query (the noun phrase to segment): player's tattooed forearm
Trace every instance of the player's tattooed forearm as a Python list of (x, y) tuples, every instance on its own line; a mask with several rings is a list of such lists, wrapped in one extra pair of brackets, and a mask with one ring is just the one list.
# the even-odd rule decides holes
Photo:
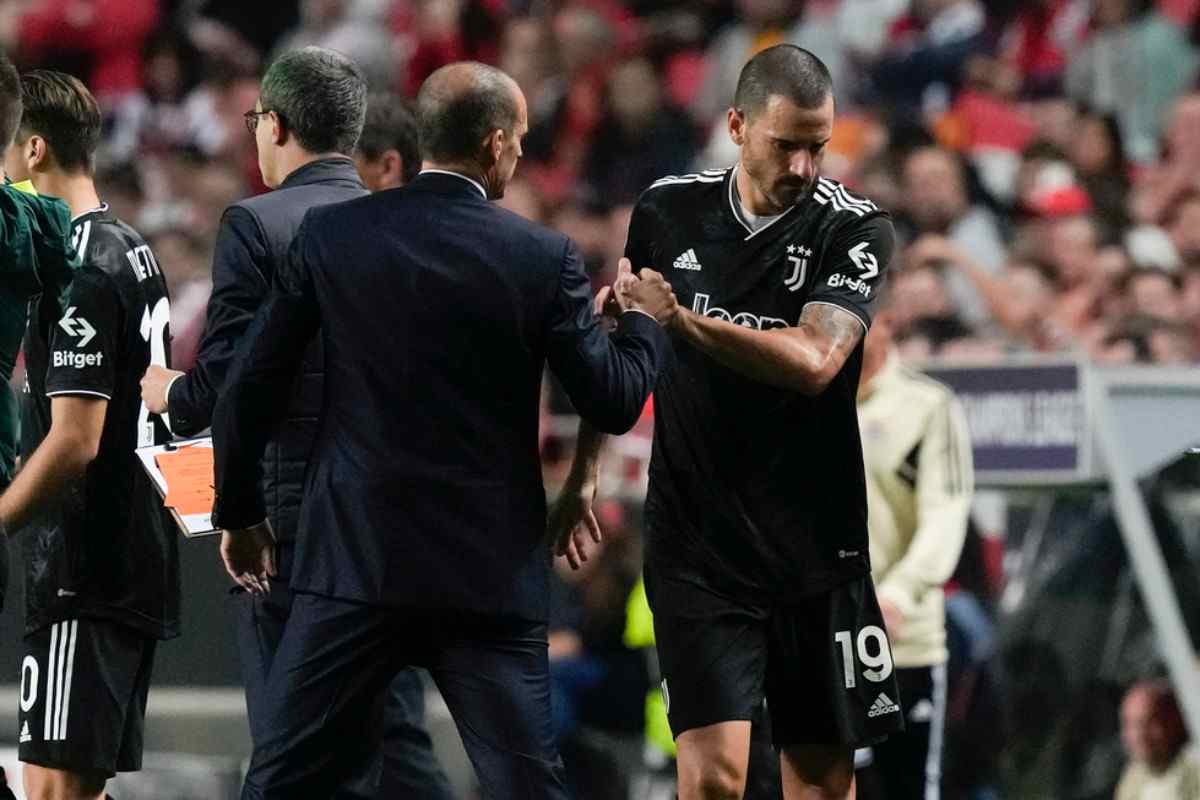
[(842, 308), (828, 303), (810, 303), (803, 309), (800, 324), (814, 330), (831, 345), (831, 351), (841, 351), (847, 354), (854, 350), (864, 335), (864, 326), (858, 317)]

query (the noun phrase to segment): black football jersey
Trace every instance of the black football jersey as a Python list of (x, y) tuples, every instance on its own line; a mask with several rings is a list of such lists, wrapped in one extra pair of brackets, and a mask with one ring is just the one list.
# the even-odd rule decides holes
[(26, 459), (46, 437), (51, 423), (51, 398), (58, 395), (100, 396), (109, 400), (99, 452), (82, 477), (69, 486), (54, 502), (43, 505), (21, 535), (25, 567), (27, 633), (64, 619), (82, 616), (113, 619), (159, 639), (178, 635), (180, 591), (176, 530), (135, 454), (135, 447), (165, 443), (171, 436), (160, 418), (151, 414), (141, 401), (140, 380), (150, 363), (169, 367), (169, 303), (166, 282), (153, 254), (140, 235), (110, 214), (106, 205), (72, 220), (72, 234), (81, 262), (65, 292), (45, 292), (32, 303), (24, 347), (28, 376), (22, 414), (22, 451)]
[[(655, 429), (646, 508), (648, 564), (697, 568), (730, 590), (783, 599), (823, 591), (869, 569), (865, 480), (855, 398), (863, 356), (861, 343), (826, 390), (816, 398), (757, 382), (725, 367), (679, 337), (673, 337), (676, 359), (654, 393)], [(664, 274), (682, 306), (705, 316), (761, 330), (796, 326), (806, 305), (821, 303), (839, 306), (868, 326), (893, 251), (894, 235), (889, 215), (836, 182), (821, 177), (807, 197), (765, 226), (754, 229), (744, 218), (735, 192), (736, 167), (658, 180), (640, 198), (632, 215), (626, 252), (636, 270), (648, 267)]]

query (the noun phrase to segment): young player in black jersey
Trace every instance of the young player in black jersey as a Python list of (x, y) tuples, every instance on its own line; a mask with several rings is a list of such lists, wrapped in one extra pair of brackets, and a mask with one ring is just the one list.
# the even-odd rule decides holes
[[(818, 173), (835, 117), (830, 73), (810, 52), (783, 44), (758, 53), (743, 69), (728, 120), (730, 136), (740, 149), (739, 164), (729, 169), (661, 179), (644, 192), (633, 211), (623, 269), (652, 268), (669, 277), (681, 309), (671, 328), (677, 360), (656, 388), (654, 441), (646, 510), (646, 585), (652, 609), (667, 709), (677, 745), (680, 800), (742, 797), (753, 716), (767, 698), (786, 799), (849, 796), (853, 790), (853, 748), (878, 741), (903, 727), (887, 636), (870, 578), (864, 469), (855, 407), (863, 341), (893, 248), (893, 228), (885, 212)], [(583, 429), (573, 477), (552, 524), (576, 529), (566, 553), (574, 562), (585, 555), (588, 530), (597, 535), (591, 510), (598, 438)]]
[(169, 306), (165, 280), (146, 242), (99, 201), (92, 180), (93, 157), (100, 133), (100, 114), (94, 98), (75, 77), (41, 70), (22, 76), (24, 113), (18, 135), (5, 160), (9, 170), (23, 166), (39, 191), (65, 200), (73, 213), (72, 234), (79, 262), (68, 288), (44, 292), (32, 302), (24, 346), (28, 387), (22, 414), (23, 469), (0, 498), (0, 525), (19, 537), (24, 550), (26, 602), (25, 654), (21, 667), (19, 757), (25, 764), (25, 788), (30, 797), (103, 798), (106, 780), (116, 772), (140, 769), (145, 707), (156, 642), (179, 634), (179, 579), (176, 541), (161, 502), (133, 453), (136, 446), (166, 442), (170, 433), (141, 403), (139, 380), (150, 363), (167, 365)]

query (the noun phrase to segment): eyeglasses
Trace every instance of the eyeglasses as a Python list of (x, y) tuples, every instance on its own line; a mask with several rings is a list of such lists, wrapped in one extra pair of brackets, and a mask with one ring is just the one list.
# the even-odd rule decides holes
[(243, 114), (243, 116), (247, 130), (251, 135), (255, 134), (260, 117), (270, 114), (273, 110), (264, 110), (260, 111), (250, 110)]

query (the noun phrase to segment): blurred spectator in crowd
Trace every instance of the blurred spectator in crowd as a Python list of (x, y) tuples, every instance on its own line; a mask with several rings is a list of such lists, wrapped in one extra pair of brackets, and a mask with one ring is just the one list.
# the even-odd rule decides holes
[(1184, 196), (1174, 204), (1166, 220), (1166, 229), (1181, 264), (1186, 267), (1200, 267), (1200, 190)]
[(399, 96), (388, 93), (375, 93), (368, 97), (366, 121), (354, 155), (357, 170), (368, 190), (373, 192), (401, 186), (413, 179), (420, 171), (421, 163), (416, 124), (413, 112)]
[(216, 115), (216, 92), (212, 86), (206, 85), (199, 88), (200, 56), (181, 30), (167, 29), (156, 34), (147, 41), (144, 52), (141, 87), (122, 98), (114, 109), (112, 130), (103, 157), (118, 163), (170, 150), (193, 147), (208, 155), (215, 155), (220, 151), (229, 133)]
[(585, 163), (583, 177), (589, 194), (588, 199), (594, 206), (607, 209), (617, 205), (632, 203), (647, 186), (667, 174), (683, 174), (694, 159), (696, 134), (689, 118), (681, 111), (665, 103), (660, 82), (650, 61), (638, 57), (617, 65), (609, 76), (606, 94), (606, 112), (596, 129)]
[(1097, 268), (1099, 250), (1101, 243), (1100, 232), (1094, 217), (1085, 213), (1071, 213), (1038, 221), (1032, 245), (1034, 257), (1046, 264), (1054, 276), (1057, 293), (1055, 304), (1058, 321), (1073, 335), (1082, 334), (1098, 313), (1097, 304), (1103, 292), (1103, 276)]
[(1165, 681), (1144, 681), (1133, 686), (1125, 695), (1120, 711), (1122, 740), (1129, 760), (1116, 791), (1115, 800), (1195, 800), (1200, 797), (1200, 764), (1187, 744), (1188, 739), (1182, 716), (1172, 689)]
[[(352, 56), (367, 77), (368, 83), (373, 89), (385, 90), (391, 87), (397, 80), (397, 46), (389, 32), (387, 21), (391, 5), (385, 0), (302, 0), (300, 4), (300, 22), (296, 28), (284, 35), (277, 45), (276, 52), (280, 53), (311, 45), (327, 48)], [(425, 1), (422, 5), (438, 9), (457, 8), (458, 4), (452, 0), (440, 0), (433, 2)]]
[(1135, 186), (1130, 202), (1132, 217), (1141, 222), (1161, 222), (1170, 209), (1181, 197), (1200, 190), (1200, 137), (1194, 133), (1200, 129), (1200, 91), (1182, 96), (1175, 102), (1164, 137), (1162, 160), (1149, 168)]
[(1005, 30), (1000, 47), (1003, 59), (1018, 71), (1024, 93), (1035, 96), (1056, 93), (1060, 90), (1063, 76), (1069, 60), (1081, 44), (1086, 34), (1089, 10), (1089, 0), (1027, 0)]
[[(984, 206), (972, 202), (968, 193), (967, 178), (962, 160), (957, 154), (940, 147), (923, 147), (915, 150), (905, 158), (902, 168), (902, 221), (906, 223), (910, 236), (931, 233), (940, 234), (972, 255), (973, 259), (991, 272), (998, 272), (1005, 261), (1007, 252), (998, 223), (993, 213)], [(977, 324), (987, 320), (986, 310), (982, 301), (970, 283), (954, 272), (945, 276), (954, 310), (967, 322)]]
[(1181, 322), (1182, 310), (1180, 294), (1181, 286), (1177, 276), (1160, 269), (1143, 267), (1131, 270), (1124, 278), (1120, 293), (1127, 299), (1129, 314), (1151, 317), (1166, 322)]
[[(573, 191), (587, 152), (587, 147), (602, 116), (606, 80), (609, 68), (614, 61), (618, 32), (614, 23), (596, 10), (585, 7), (567, 7), (547, 22), (532, 26), (519, 25), (505, 41), (501, 56), (502, 63), (517, 62), (524, 75), (523, 80), (534, 85), (535, 94), (530, 99), (530, 130), (523, 143), (526, 160), (525, 174), (549, 202), (558, 202)], [(535, 48), (532, 55), (521, 55), (518, 51), (525, 43)]]
[(70, 2), (43, 2), (25, 3), (19, 22), (18, 41), (20, 61), (67, 72), (83, 79), (103, 108), (110, 109), (115, 101), (140, 87), (142, 82), (143, 44), (160, 20), (160, 4), (158, 0), (74, 0)]
[(1011, 211), (1015, 222), (1027, 221), (1029, 217), (1039, 214), (1047, 184), (1062, 182), (1053, 176), (1066, 173), (1068, 182), (1073, 176), (1067, 151), (1045, 138), (1039, 138), (1030, 142), (1021, 150), (1018, 167), (1013, 178)]
[(1112, 333), (1103, 341), (1103, 347), (1094, 352), (1095, 358), (1102, 363), (1113, 364), (1149, 363), (1183, 365), (1194, 362), (1196, 349), (1194, 334), (1184, 324), (1167, 322), (1155, 316), (1131, 315), (1117, 324)]
[[(413, 97), (425, 79), (437, 69), (455, 61), (470, 60), (495, 63), (498, 51), (498, 38), (506, 20), (507, 3), (490, 0), (414, 0), (410, 2), (391, 2), (396, 41), (406, 59), (402, 68), (403, 78), (397, 86)], [(378, 6), (382, 0), (368, 0)]]
[(937, 265), (968, 280), (984, 303), (988, 317), (999, 326), (999, 332), (1018, 349), (1045, 351), (1057, 350), (1065, 345), (1066, 332), (1056, 319), (1055, 298), (1055, 278), (1049, 269), (1031, 260), (1009, 262), (1001, 273), (994, 273), (975, 261), (966, 250), (942, 236), (930, 233), (913, 244), (907, 256), (909, 264), (924, 265), (927, 270)]
[(899, 331), (905, 332), (919, 319), (950, 316), (953, 312), (950, 301), (941, 278), (941, 266), (934, 261), (921, 258), (919, 250), (916, 257), (906, 257), (904, 268), (893, 275), (889, 291), (892, 295), (893, 323)]
[(919, 118), (935, 115), (949, 108), (960, 83), (963, 68), (970, 56), (982, 46), (986, 22), (984, 7), (978, 0), (913, 0), (909, 13), (894, 24), (889, 35), (889, 46), (872, 70), (872, 83), (877, 101), (891, 106), (900, 117)]
[[(269, 3), (247, 2), (243, 0), (201, 0), (199, 12), (202, 16), (195, 23), (206, 27), (205, 36), (221, 36), (227, 42), (236, 39), (241, 44), (255, 50), (259, 54), (268, 52), (284, 33), (293, 29), (300, 21), (300, 0), (273, 0)], [(211, 30), (211, 26), (219, 26), (220, 30)]]
[(1115, 114), (1084, 111), (1078, 118), (1076, 134), (1070, 154), (1071, 163), (1101, 223), (1109, 230), (1120, 230), (1128, 225), (1127, 200), (1130, 187), (1130, 176), (1120, 127)]
[(1165, 117), (1175, 97), (1196, 78), (1198, 57), (1182, 29), (1155, 9), (1151, 0), (1094, 0), (1092, 12), (1092, 33), (1068, 65), (1065, 87), (1072, 98), (1102, 112), (1115, 114), (1120, 121), (1127, 156), (1133, 161), (1150, 162), (1156, 157), (1158, 140)]

